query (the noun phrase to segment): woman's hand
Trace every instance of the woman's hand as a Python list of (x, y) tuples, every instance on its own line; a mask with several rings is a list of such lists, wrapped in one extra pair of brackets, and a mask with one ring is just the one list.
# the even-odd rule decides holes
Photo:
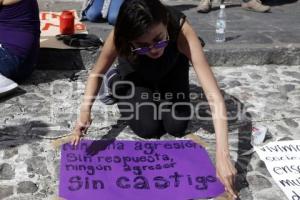
[(72, 132), (71, 146), (72, 145), (78, 146), (77, 145), (82, 137), (87, 131), (92, 122), (90, 113), (88, 112), (89, 113), (80, 114), (80, 118), (77, 121), (75, 127)]
[(231, 161), (229, 153), (219, 152), (217, 150), (216, 157), (216, 164), (217, 176), (221, 182), (222, 182), (225, 187), (225, 190), (236, 199), (237, 197), (237, 195), (234, 188), (234, 183), (235, 177), (237, 172)]

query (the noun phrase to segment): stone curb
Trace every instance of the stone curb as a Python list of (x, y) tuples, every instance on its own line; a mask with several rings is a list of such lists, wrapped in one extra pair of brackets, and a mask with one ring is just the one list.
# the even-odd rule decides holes
[[(234, 47), (225, 49), (219, 48), (208, 48), (204, 50), (208, 61), (210, 65), (215, 66), (240, 66), (249, 64), (250, 65), (263, 65), (267, 64), (284, 65), (300, 65), (300, 48), (298, 47), (291, 48), (285, 47), (266, 47), (256, 48), (246, 47), (242, 48)], [(46, 49), (41, 49), (39, 62), (38, 69), (49, 70), (61, 70), (90, 69), (96, 61), (100, 51), (98, 50), (68, 50)]]

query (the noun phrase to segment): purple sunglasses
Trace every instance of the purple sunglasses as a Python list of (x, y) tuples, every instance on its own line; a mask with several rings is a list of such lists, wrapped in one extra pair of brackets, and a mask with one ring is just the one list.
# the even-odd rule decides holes
[(147, 54), (152, 48), (159, 49), (164, 48), (168, 45), (169, 41), (169, 39), (165, 39), (167, 40), (163, 40), (159, 41), (148, 47), (143, 47), (137, 48), (130, 50), (134, 53), (138, 53), (136, 54), (142, 55)]

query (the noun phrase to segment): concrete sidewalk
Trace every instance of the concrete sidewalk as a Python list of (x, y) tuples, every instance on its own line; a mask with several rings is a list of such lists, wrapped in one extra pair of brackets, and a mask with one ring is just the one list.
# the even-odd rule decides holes
[[(212, 65), (233, 65), (238, 66), (246, 64), (299, 64), (300, 60), (300, 15), (299, 11), (300, 7), (300, 2), (288, 3), (290, 1), (282, 1), (282, 5), (274, 5), (271, 9), (271, 13), (259, 13), (243, 10), (240, 6), (240, 2), (229, 2), (226, 10), (227, 18), (226, 42), (223, 44), (215, 44), (215, 26), (218, 10), (214, 10), (207, 14), (196, 14), (195, 9), (183, 9), (191, 23), (195, 28), (197, 32), (207, 43), (206, 51), (209, 61)], [(281, 4), (279, 0), (275, 1), (279, 4)], [(185, 8), (179, 5), (178, 8)], [(268, 3), (272, 5), (272, 0)]]
[[(197, 32), (199, 36), (203, 38), (206, 43), (205, 52), (211, 65), (222, 66), (239, 66), (247, 64), (276, 64), (295, 65), (300, 64), (300, 1), (282, 0), (270, 0), (266, 3), (272, 6), (270, 13), (258, 13), (244, 10), (240, 8), (240, 1), (236, 0), (226, 1), (227, 27), (226, 42), (218, 45), (215, 41), (215, 24), (218, 12), (218, 4), (214, 2), (214, 8), (210, 13), (206, 14), (196, 13), (196, 7), (199, 1), (188, 1), (166, 0), (165, 3), (171, 5), (177, 9), (182, 11), (187, 15), (188, 19)], [(90, 68), (94, 62), (98, 54), (96, 51), (74, 50), (66, 50), (62, 51), (43, 49), (41, 53), (40, 69), (54, 69), (58, 66), (67, 66), (67, 68), (78, 69)], [(54, 4), (49, 1), (40, 1), (40, 9), (45, 10), (60, 11), (64, 9), (76, 9), (79, 11), (81, 7), (81, 2), (64, 2), (56, 1)], [(112, 27), (106, 23), (94, 23), (86, 22), (89, 33), (95, 34), (105, 39)], [(67, 59), (61, 59), (61, 53), (68, 57)], [(70, 59), (73, 59), (73, 65), (68, 65), (64, 62), (70, 63)]]

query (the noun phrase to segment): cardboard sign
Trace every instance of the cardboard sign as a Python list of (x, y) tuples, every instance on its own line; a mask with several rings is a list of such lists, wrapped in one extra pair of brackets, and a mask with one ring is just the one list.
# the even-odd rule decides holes
[(59, 192), (60, 197), (69, 200), (83, 200), (81, 199), (96, 200), (100, 199), (109, 200), (146, 200), (161, 199), (184, 200), (198, 198), (205, 198), (218, 196), (224, 192), (224, 187), (216, 177), (215, 169), (205, 149), (190, 140), (160, 141), (116, 141), (102, 140), (96, 141), (84, 140), (75, 148), (68, 144), (62, 145)]
[(300, 200), (300, 140), (291, 140), (293, 141), (288, 141), (272, 142), (262, 147), (257, 147), (256, 150), (261, 159), (265, 162), (268, 170), (275, 181), (290, 200)]
[[(59, 41), (55, 38), (55, 36), (60, 34), (60, 30), (59, 26), (60, 22), (59, 18), (61, 14), (61, 12), (55, 12), (41, 11), (40, 14), (40, 19), (41, 25), (40, 29), (41, 31), (41, 35), (40, 44), (41, 48), (48, 48), (69, 49), (74, 49), (74, 47), (66, 46), (63, 42)], [(75, 18), (74, 27), (75, 33), (87, 33), (86, 25), (79, 21), (79, 19), (76, 10), (71, 10), (71, 12), (73, 12)]]

